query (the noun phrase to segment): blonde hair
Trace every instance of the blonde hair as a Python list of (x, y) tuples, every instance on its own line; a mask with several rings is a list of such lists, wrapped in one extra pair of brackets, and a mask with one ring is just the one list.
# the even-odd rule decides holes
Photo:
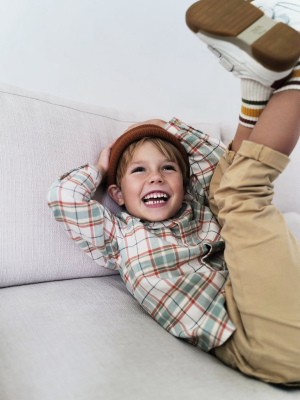
[(182, 173), (183, 179), (183, 184), (185, 187), (188, 183), (187, 174), (187, 168), (182, 156), (179, 151), (174, 145), (169, 142), (156, 137), (145, 137), (132, 143), (126, 148), (121, 157), (118, 164), (116, 176), (116, 185), (121, 189), (121, 180), (125, 174), (129, 164), (132, 160), (135, 153), (142, 144), (147, 141), (151, 142), (168, 160), (177, 163)]

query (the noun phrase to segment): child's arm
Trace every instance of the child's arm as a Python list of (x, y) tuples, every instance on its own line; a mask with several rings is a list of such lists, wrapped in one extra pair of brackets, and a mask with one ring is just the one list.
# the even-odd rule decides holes
[(50, 188), (47, 194), (48, 205), (51, 209), (55, 219), (77, 245), (98, 264), (102, 265), (109, 261), (107, 268), (117, 269), (117, 260), (119, 256), (119, 250), (117, 238), (121, 236), (120, 227), (121, 221), (117, 218), (106, 208), (97, 202), (91, 199), (102, 180), (101, 175), (96, 167), (86, 164), (66, 173), (56, 180)]
[(220, 140), (211, 138), (210, 136), (185, 124), (176, 118), (172, 118), (172, 120), (164, 125), (164, 129), (173, 134), (178, 138), (186, 150), (189, 157), (191, 177), (189, 185), (189, 192), (196, 200), (202, 204), (208, 204), (210, 182), (216, 167), (226, 149), (225, 145)]

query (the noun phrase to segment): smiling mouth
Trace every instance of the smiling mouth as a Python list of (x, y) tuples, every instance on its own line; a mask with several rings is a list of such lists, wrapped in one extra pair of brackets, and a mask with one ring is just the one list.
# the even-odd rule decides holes
[(152, 207), (150, 208), (156, 207), (160, 207), (165, 206), (168, 202), (170, 198), (171, 197), (157, 197), (159, 198), (155, 198), (143, 199), (143, 203), (144, 203), (146, 207)]

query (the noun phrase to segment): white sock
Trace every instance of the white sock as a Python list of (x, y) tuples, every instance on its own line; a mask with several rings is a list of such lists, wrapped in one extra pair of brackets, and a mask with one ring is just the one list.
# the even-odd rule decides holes
[(253, 128), (272, 95), (275, 90), (271, 88), (263, 85), (261, 83), (254, 80), (246, 79), (241, 79), (241, 92), (242, 102), (241, 109), (239, 117), (239, 123), (244, 126), (251, 128)]

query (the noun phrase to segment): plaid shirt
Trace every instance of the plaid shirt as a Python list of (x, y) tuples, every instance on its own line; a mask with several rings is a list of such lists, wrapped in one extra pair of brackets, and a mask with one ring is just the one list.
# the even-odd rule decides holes
[(225, 300), (224, 286), (228, 278), (228, 272), (224, 258), (224, 242), (220, 235), (221, 228), (208, 206), (209, 186), (214, 171), (226, 147), (219, 141), (173, 118), (164, 128), (178, 138), (188, 153), (191, 170), (191, 180), (181, 208), (171, 219), (159, 222), (147, 222), (123, 212), (114, 215), (105, 207), (91, 199), (101, 181), (101, 175), (96, 168), (88, 164), (76, 168), (62, 175), (50, 188), (47, 195), (48, 204), (60, 225), (81, 249), (97, 263), (108, 268), (119, 270), (128, 290), (144, 309), (164, 328), (173, 335), (207, 351), (224, 343), (234, 333), (235, 327), (229, 318), (224, 306)]

